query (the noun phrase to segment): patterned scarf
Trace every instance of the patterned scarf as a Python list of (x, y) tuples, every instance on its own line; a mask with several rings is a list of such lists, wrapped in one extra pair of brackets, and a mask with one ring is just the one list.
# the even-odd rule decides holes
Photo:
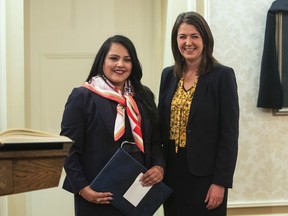
[(118, 102), (117, 108), (117, 112), (114, 129), (114, 140), (116, 141), (124, 135), (125, 129), (125, 107), (131, 127), (131, 128), (134, 141), (141, 151), (144, 153), (144, 147), (143, 143), (141, 127), (140, 128), (141, 122), (141, 116), (138, 109), (137, 105), (133, 97), (134, 95), (130, 81), (131, 80), (126, 80), (125, 83), (124, 94), (122, 95), (120, 89), (118, 92), (114, 85), (107, 80), (104, 81), (102, 77), (98, 76), (94, 76), (89, 82), (85, 82), (84, 87), (99, 95), (103, 97)]

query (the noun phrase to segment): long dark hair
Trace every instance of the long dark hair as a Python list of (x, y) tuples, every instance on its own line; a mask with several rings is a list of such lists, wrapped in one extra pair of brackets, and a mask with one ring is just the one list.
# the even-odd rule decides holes
[(127, 49), (131, 59), (132, 65), (132, 70), (130, 75), (128, 79), (130, 80), (133, 87), (135, 91), (135, 98), (142, 102), (145, 108), (148, 112), (152, 120), (158, 120), (155, 101), (154, 100), (154, 95), (148, 87), (142, 85), (141, 80), (143, 74), (142, 71), (142, 67), (140, 62), (137, 56), (137, 53), (134, 45), (130, 39), (122, 35), (115, 35), (110, 37), (103, 43), (98, 52), (95, 58), (94, 62), (92, 66), (89, 74), (86, 80), (87, 82), (93, 77), (97, 75), (104, 77), (103, 67), (104, 61), (110, 49), (112, 44), (115, 43), (123, 45)]
[(181, 24), (185, 23), (194, 26), (199, 32), (202, 38), (204, 47), (203, 52), (203, 56), (199, 68), (198, 74), (199, 76), (203, 74), (208, 73), (217, 62), (217, 61), (213, 56), (214, 41), (212, 33), (210, 27), (202, 16), (196, 12), (191, 11), (189, 12), (184, 12), (178, 15), (172, 29), (171, 38), (171, 45), (175, 63), (174, 70), (176, 76), (181, 77), (184, 69), (186, 67), (186, 63), (178, 48), (177, 40), (178, 30)]

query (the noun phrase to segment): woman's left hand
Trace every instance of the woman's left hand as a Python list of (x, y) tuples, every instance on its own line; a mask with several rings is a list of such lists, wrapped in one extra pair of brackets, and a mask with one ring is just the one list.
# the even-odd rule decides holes
[(163, 180), (164, 173), (164, 169), (160, 166), (154, 166), (147, 170), (145, 174), (144, 173), (140, 180), (143, 186), (151, 186), (160, 182)]
[(208, 210), (214, 209), (218, 207), (218, 206), (222, 204), (224, 196), (225, 190), (226, 189), (222, 186), (216, 185), (217, 184), (212, 184), (210, 187), (206, 196), (205, 203), (207, 203), (207, 206), (206, 206)]

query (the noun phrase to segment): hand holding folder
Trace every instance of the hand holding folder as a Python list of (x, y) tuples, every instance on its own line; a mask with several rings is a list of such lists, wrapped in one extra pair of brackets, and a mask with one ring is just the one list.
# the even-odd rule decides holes
[(168, 186), (161, 182), (150, 187), (144, 187), (140, 184), (139, 180), (142, 174), (148, 170), (144, 166), (137, 161), (126, 151), (121, 146), (104, 167), (91, 183), (90, 187), (94, 190), (100, 192), (108, 191), (113, 193), (113, 200), (111, 200), (111, 204), (128, 216), (152, 216), (173, 191)]

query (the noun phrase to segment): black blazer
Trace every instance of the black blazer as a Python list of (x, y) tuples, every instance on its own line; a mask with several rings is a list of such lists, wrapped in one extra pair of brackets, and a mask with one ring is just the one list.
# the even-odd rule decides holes
[[(233, 177), (236, 163), (238, 148), (239, 118), (239, 108), (236, 79), (233, 69), (222, 65), (216, 65), (210, 73), (199, 77), (198, 83), (194, 95), (190, 110), (187, 128), (187, 154), (189, 170), (194, 176), (205, 176), (212, 175), (212, 183), (228, 187), (232, 187)], [(159, 98), (160, 127), (165, 151), (167, 157), (167, 144), (169, 139), (170, 111), (171, 101), (177, 86), (179, 79), (173, 74), (173, 67), (168, 67), (163, 70), (161, 80)]]
[[(116, 109), (117, 103), (113, 101), (104, 98), (83, 87), (73, 89), (66, 104), (61, 125), (61, 134), (67, 136), (76, 142), (70, 149), (70, 153), (65, 162), (64, 167), (67, 175), (64, 182), (63, 188), (74, 193), (78, 193), (81, 189), (90, 184), (90, 183), (120, 146), (120, 142), (114, 142), (114, 125), (116, 117)], [(154, 165), (158, 165), (164, 167), (165, 163), (164, 156), (162, 150), (159, 134), (159, 130), (153, 126), (146, 111), (141, 103), (135, 99), (142, 117), (141, 125), (145, 151), (145, 166), (149, 168)]]

